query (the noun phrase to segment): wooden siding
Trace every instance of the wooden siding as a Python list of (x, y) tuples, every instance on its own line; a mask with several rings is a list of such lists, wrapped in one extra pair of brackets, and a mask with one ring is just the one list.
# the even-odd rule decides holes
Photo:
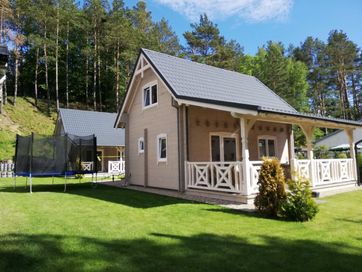
[[(188, 161), (210, 161), (210, 133), (221, 133), (223, 132), (236, 134), (240, 142), (240, 123), (238, 119), (231, 116), (230, 112), (221, 111), (193, 106), (188, 106), (188, 139), (189, 145), (188, 149), (189, 153)], [(253, 161), (261, 160), (258, 156), (258, 136), (271, 136), (276, 138), (276, 156), (284, 163), (288, 162), (288, 139), (289, 135), (288, 130), (288, 125), (277, 123), (257, 121), (249, 133), (248, 140), (250, 156), (249, 159)], [(238, 154), (241, 154), (241, 143), (239, 146), (239, 150)], [(238, 156), (238, 160), (243, 159)]]
[[(172, 106), (172, 98), (166, 87), (157, 77), (151, 69), (144, 72), (144, 76), (139, 84), (135, 85), (134, 96), (129, 107), (128, 105), (129, 143), (127, 147), (129, 150), (129, 157), (127, 161), (128, 172), (130, 184), (141, 185), (145, 186), (145, 165), (147, 166), (148, 182), (147, 186), (179, 190), (178, 148), (177, 129), (178, 129), (177, 120), (177, 109)], [(158, 105), (145, 109), (142, 106), (142, 94), (143, 86), (152, 81), (157, 81), (158, 85)], [(157, 134), (167, 134), (167, 162), (157, 162)], [(147, 141), (146, 145), (148, 149), (146, 154), (148, 158), (147, 164), (144, 163), (144, 159), (145, 153), (141, 154), (138, 153), (138, 139), (144, 136), (144, 129), (147, 129)]]

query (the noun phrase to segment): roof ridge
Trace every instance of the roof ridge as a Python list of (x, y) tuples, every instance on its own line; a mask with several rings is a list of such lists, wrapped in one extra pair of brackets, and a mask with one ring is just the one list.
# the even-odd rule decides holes
[(91, 110), (76, 109), (64, 108), (59, 108), (59, 110), (66, 111), (72, 110), (73, 111), (77, 111), (86, 112), (93, 113), (108, 114), (117, 114), (117, 112), (103, 112)]

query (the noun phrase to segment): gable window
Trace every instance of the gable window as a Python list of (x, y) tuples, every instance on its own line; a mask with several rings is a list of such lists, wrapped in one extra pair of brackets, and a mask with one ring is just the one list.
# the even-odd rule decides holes
[(138, 140), (138, 152), (139, 154), (144, 153), (144, 138), (142, 137), (141, 136)]
[(167, 135), (165, 134), (161, 134), (157, 136), (157, 158), (158, 162), (166, 162), (167, 160)]
[(275, 137), (269, 136), (262, 136), (258, 138), (258, 148), (259, 158), (266, 157), (275, 157), (276, 155), (276, 141)]
[(143, 90), (143, 107), (146, 108), (157, 104), (158, 100), (158, 86), (156, 82), (152, 82), (144, 87)]

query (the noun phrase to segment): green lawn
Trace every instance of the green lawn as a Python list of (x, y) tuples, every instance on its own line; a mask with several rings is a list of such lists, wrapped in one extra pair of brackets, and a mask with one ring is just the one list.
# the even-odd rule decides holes
[(62, 180), (56, 180), (55, 185), (39, 185), (50, 180), (36, 180), (33, 194), (28, 194), (24, 187), (24, 182), (19, 182), (16, 191), (13, 190), (11, 180), (0, 179), (0, 271), (178, 271), (353, 271), (361, 271), (362, 263), (362, 191), (344, 194), (326, 198), (324, 203), (320, 205), (320, 212), (313, 222), (302, 223), (286, 222), (258, 217), (254, 214), (238, 212), (211, 205), (193, 203), (177, 199), (99, 185), (95, 189), (88, 183), (74, 183), (68, 187), (68, 193), (63, 193)]

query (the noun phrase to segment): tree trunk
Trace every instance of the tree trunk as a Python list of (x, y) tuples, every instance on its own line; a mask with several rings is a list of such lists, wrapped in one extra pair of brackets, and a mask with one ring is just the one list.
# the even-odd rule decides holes
[(51, 106), (50, 95), (49, 85), (48, 76), (48, 64), (47, 47), (47, 41), (46, 43), (47, 35), (47, 29), (45, 24), (44, 37), (45, 40), (44, 45), (44, 56), (45, 74), (45, 86), (47, 94), (47, 101), (48, 113), (50, 113), (50, 104)]
[(66, 45), (66, 108), (69, 108), (69, 20), (67, 23), (67, 29), (66, 40), (67, 38)]
[(99, 46), (97, 46), (98, 48), (98, 56), (97, 65), (98, 79), (97, 77), (98, 85), (99, 103), (99, 109), (102, 113), (103, 104), (102, 106), (102, 98), (101, 81), (101, 61), (100, 57)]
[(86, 103), (87, 109), (89, 105), (89, 95), (88, 97), (89, 84), (88, 80), (89, 74), (88, 76), (89, 72), (89, 64), (88, 47), (88, 38), (87, 40), (87, 44), (86, 59), (85, 76), (85, 89)]
[(116, 99), (116, 108), (117, 112), (119, 111), (119, 107), (120, 103), (119, 98), (119, 84), (120, 86), (119, 80), (120, 76), (119, 67), (119, 58), (120, 54), (119, 49), (119, 40), (117, 40), (117, 44), (116, 55), (115, 62), (116, 80), (115, 79), (116, 85), (115, 91)]
[(354, 112), (354, 119), (357, 120), (358, 120), (360, 116), (359, 105), (359, 101), (356, 86), (356, 81), (354, 73), (353, 72), (351, 77), (352, 89), (353, 98)]
[(97, 39), (96, 26), (94, 26), (94, 50), (93, 67), (93, 108), (95, 112), (97, 109), (96, 95), (97, 75)]
[(55, 60), (55, 88), (56, 102), (56, 106), (57, 112), (59, 109), (59, 85), (58, 66), (58, 62), (59, 44), (59, 5), (57, 8), (56, 31), (56, 41)]
[(36, 51), (36, 56), (35, 71), (34, 88), (35, 104), (37, 107), (38, 103), (38, 74), (39, 58), (39, 48), (37, 48)]
[(18, 90), (18, 49), (16, 44), (15, 47), (15, 79), (14, 90), (13, 105), (16, 106), (16, 101)]

